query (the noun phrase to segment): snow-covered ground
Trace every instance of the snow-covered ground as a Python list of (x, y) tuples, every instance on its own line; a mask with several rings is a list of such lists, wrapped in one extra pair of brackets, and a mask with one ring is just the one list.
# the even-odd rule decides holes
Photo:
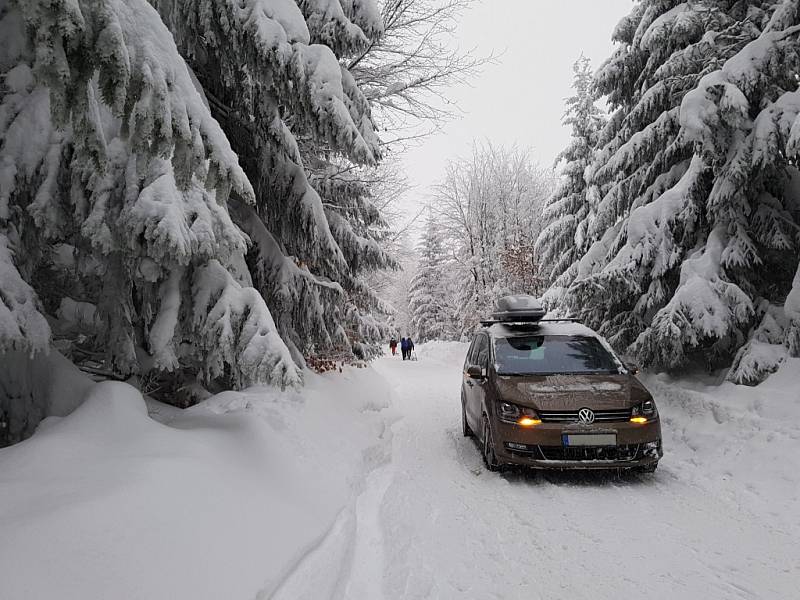
[[(191, 600), (271, 598), (287, 576), (332, 533), (346, 540), (366, 473), (386, 460), (390, 434), (385, 423), (389, 392), (384, 380), (369, 368), (324, 376), (308, 375), (308, 384), (302, 393), (283, 393), (267, 388), (221, 394), (186, 412), (153, 404), (158, 422), (148, 417), (144, 401), (135, 389), (122, 383), (97, 383), (86, 402), (67, 418), (48, 418), (31, 439), (0, 451), (0, 599), (5, 600)], [(333, 594), (320, 587), (321, 598)]]
[(187, 412), (161, 411), (162, 424), (147, 418), (141, 400), (118, 384), (105, 384), (72, 416), (45, 424), (31, 440), (0, 452), (0, 598), (231, 599), (323, 600), (442, 599), (766, 598), (794, 599), (800, 586), (800, 361), (794, 359), (759, 388), (706, 387), (660, 376), (645, 379), (659, 402), (665, 437), (665, 456), (656, 474), (620, 478), (595, 474), (495, 474), (484, 471), (475, 444), (460, 435), (459, 383), (465, 345), (440, 343), (418, 347), (418, 363), (387, 357), (367, 369), (310, 378), (308, 389), (290, 395), (262, 389), (220, 395)]
[(458, 392), (465, 346), (439, 345), (422, 350), (419, 363), (380, 362), (376, 369), (396, 385), (399, 412), (405, 417), (394, 425), (392, 475), (381, 508), (385, 550), (385, 598), (587, 598), (793, 598), (800, 584), (800, 428), (800, 360), (787, 365), (782, 372), (755, 390), (728, 385), (714, 389), (689, 389), (660, 377), (646, 379), (659, 402), (665, 436), (665, 457), (656, 475), (620, 479), (595, 475), (555, 474), (540, 476), (509, 474), (500, 476), (484, 471), (474, 442), (461, 437)]

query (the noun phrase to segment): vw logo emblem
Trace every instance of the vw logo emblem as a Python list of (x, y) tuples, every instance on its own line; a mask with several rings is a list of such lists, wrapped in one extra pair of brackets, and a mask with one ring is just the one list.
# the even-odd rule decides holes
[(578, 415), (579, 421), (583, 424), (589, 425), (593, 423), (595, 419), (594, 413), (591, 409), (585, 408), (579, 409)]

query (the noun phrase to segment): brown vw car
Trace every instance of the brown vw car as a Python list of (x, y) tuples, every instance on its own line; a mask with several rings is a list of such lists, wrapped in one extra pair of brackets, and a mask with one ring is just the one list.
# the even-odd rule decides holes
[(517, 296), (503, 299), (492, 321), (486, 322), (471, 344), (465, 363), (461, 393), (463, 434), (477, 437), (488, 470), (496, 470), (508, 465), (518, 465), (541, 469), (632, 469), (653, 472), (662, 456), (661, 433), (658, 411), (652, 396), (634, 375), (635, 369), (625, 365), (597, 333), (575, 322), (543, 320), (541, 307), (534, 298)]

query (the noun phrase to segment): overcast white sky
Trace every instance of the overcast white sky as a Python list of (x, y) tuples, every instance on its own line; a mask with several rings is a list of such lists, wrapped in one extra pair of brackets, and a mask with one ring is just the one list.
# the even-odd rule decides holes
[(591, 59), (595, 69), (612, 53), (611, 34), (618, 21), (632, 9), (632, 0), (483, 0), (464, 15), (455, 44), (461, 48), (477, 48), (477, 54), (488, 55), (493, 51), (504, 52), (497, 65), (489, 65), (470, 87), (460, 87), (452, 90), (451, 96), (466, 114), (446, 125), (442, 131), (406, 153), (403, 162), (414, 189), (409, 198), (409, 210), (424, 204), (432, 186), (442, 178), (448, 159), (469, 155), (474, 139), (530, 148), (534, 159), (549, 165), (569, 140), (569, 131), (560, 124), (564, 109), (563, 99), (570, 95), (573, 62), (583, 53)]

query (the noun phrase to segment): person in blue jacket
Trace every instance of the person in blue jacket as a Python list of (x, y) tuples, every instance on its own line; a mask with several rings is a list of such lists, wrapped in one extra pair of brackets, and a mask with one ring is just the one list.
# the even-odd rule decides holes
[(400, 343), (401, 353), (403, 361), (404, 360), (406, 360), (407, 354), (407, 341), (405, 337), (402, 337)]

